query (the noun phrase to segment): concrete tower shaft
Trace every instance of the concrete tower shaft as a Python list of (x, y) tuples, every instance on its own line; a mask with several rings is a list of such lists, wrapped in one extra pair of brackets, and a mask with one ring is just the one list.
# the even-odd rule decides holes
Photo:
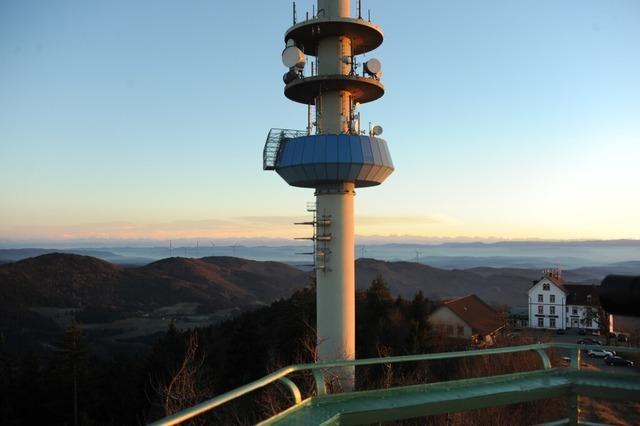
[[(316, 101), (322, 120), (322, 124), (320, 128), (320, 133), (333, 134), (348, 133), (351, 108), (351, 93), (346, 90), (338, 90), (334, 91), (328, 91), (319, 95), (320, 100)], [(351, 71), (351, 65), (343, 58), (351, 58), (351, 43), (349, 38), (344, 36), (333, 36), (320, 40), (318, 47), (318, 75), (348, 75)]]
[[(318, 356), (320, 360), (355, 359), (355, 303), (354, 206), (355, 186), (353, 182), (338, 182), (321, 186), (316, 188), (316, 214), (331, 221), (329, 241), (322, 241), (318, 246), (323, 256), (323, 268), (316, 271), (317, 313), (317, 336)], [(320, 94), (316, 106), (320, 106), (322, 121), (321, 133), (332, 134), (349, 133), (352, 96), (349, 90), (330, 90)], [(347, 33), (320, 39), (318, 45), (318, 75), (348, 75), (351, 71), (351, 41)], [(318, 14), (322, 10), (327, 18), (348, 18), (350, 14), (350, 2), (346, 0), (318, 0)], [(342, 388), (352, 389), (354, 385), (354, 368), (338, 371)], [(319, 224), (315, 235), (321, 235), (325, 227)]]
[[(264, 150), (264, 169), (274, 170), (292, 186), (315, 188), (316, 203), (315, 240), (315, 257), (317, 301), (317, 346), (319, 359), (325, 361), (355, 358), (355, 273), (354, 204), (355, 188), (380, 185), (394, 170), (386, 142), (375, 134), (364, 135), (354, 119), (354, 104), (372, 102), (384, 95), (384, 87), (380, 81), (379, 62), (373, 67), (357, 64), (357, 56), (375, 49), (382, 43), (383, 35), (381, 29), (367, 20), (350, 17), (350, 0), (318, 0), (316, 16), (294, 25), (286, 31), (283, 61), (290, 70), (284, 75), (286, 97), (296, 102), (316, 107), (315, 133), (282, 129), (271, 129)], [(334, 370), (344, 391), (354, 386), (354, 368)], [(316, 57), (316, 73), (304, 74), (305, 56)], [(366, 72), (356, 73), (357, 67), (363, 67)]]
[(318, 0), (317, 4), (318, 12), (318, 16), (324, 18), (350, 17), (350, 0)]
[[(320, 95), (320, 100), (315, 102), (320, 108), (320, 112), (322, 119), (321, 133), (331, 134), (348, 133), (351, 108), (351, 93), (345, 89), (336, 91), (329, 91)], [(352, 58), (351, 42), (350, 38), (344, 35), (326, 37), (319, 40), (317, 53), (318, 75), (348, 75), (351, 71), (351, 66), (345, 58)], [(350, 18), (350, 0), (318, 0), (318, 16), (325, 18)]]
[[(319, 241), (317, 246), (322, 258), (317, 260), (316, 264), (322, 264), (323, 268), (316, 271), (318, 356), (320, 360), (355, 359), (355, 310), (354, 201), (355, 190), (353, 182), (342, 182), (316, 189), (316, 212), (318, 219), (316, 235), (325, 235), (330, 230), (330, 241)], [(330, 227), (323, 225), (322, 220), (330, 220)]]

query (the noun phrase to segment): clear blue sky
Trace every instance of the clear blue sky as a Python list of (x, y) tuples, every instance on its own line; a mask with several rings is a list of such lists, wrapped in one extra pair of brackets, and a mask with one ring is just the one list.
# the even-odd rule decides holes
[[(118, 238), (290, 236), (300, 231), (288, 224), (314, 196), (312, 190), (290, 188), (274, 173), (261, 171), (261, 150), (270, 127), (305, 128), (306, 108), (285, 99), (281, 77), (285, 70), (280, 61), (284, 32), (291, 23), (291, 1), (111, 1), (0, 0), (0, 239), (105, 237)], [(371, 55), (382, 60), (386, 96), (361, 108), (363, 119), (383, 125), (397, 170), (381, 187), (359, 190), (357, 196), (358, 234), (405, 234), (435, 237), (475, 236), (485, 238), (640, 238), (640, 2), (636, 0), (438, 1), (397, 2), (366, 0), (362, 4), (385, 32), (385, 44)], [(299, 16), (311, 9), (312, 1), (297, 1)]]

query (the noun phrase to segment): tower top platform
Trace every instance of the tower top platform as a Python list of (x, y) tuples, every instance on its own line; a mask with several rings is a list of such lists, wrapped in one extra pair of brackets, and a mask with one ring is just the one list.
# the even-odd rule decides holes
[(380, 27), (366, 20), (356, 18), (344, 17), (334, 17), (332, 18), (314, 18), (299, 23), (289, 28), (286, 32), (284, 37), (285, 43), (292, 39), (303, 50), (306, 55), (317, 56), (318, 52), (318, 44), (321, 39), (333, 36), (347, 36), (351, 41), (352, 54), (355, 55), (366, 53), (375, 49), (381, 45), (383, 41), (383, 33)]

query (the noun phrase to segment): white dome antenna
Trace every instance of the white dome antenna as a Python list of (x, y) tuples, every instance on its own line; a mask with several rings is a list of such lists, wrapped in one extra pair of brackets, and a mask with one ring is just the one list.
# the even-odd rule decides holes
[(294, 46), (287, 46), (282, 53), (282, 61), (285, 66), (289, 68), (303, 69), (306, 63), (306, 59), (304, 54), (298, 47)]
[(381, 77), (382, 70), (381, 63), (378, 59), (374, 58), (372, 58), (364, 63), (364, 69), (366, 73), (377, 78)]

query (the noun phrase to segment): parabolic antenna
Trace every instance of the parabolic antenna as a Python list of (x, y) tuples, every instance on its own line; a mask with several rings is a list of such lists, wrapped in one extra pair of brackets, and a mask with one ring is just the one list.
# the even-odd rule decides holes
[(289, 68), (304, 68), (305, 63), (306, 61), (304, 53), (296, 46), (288, 46), (283, 50), (282, 55), (282, 61), (285, 66)]
[(380, 61), (377, 59), (373, 58), (364, 63), (365, 70), (368, 74), (378, 76), (381, 71), (382, 70)]
[(383, 133), (383, 129), (382, 126), (378, 125), (377, 125), (372, 128), (372, 133), (374, 136), (378, 136), (382, 134)]

